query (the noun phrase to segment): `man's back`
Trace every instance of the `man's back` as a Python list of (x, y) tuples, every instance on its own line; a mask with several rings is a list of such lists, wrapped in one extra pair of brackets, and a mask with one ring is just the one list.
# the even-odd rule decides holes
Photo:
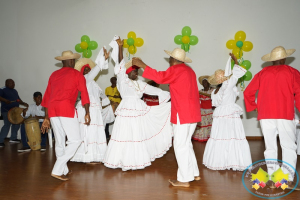
[[(257, 74), (255, 76), (245, 91), (244, 95), (247, 97), (248, 93), (253, 88), (257, 88), (259, 90), (257, 100), (258, 116), (258, 120), (263, 119), (285, 119), (292, 120), (294, 116), (294, 97), (295, 93), (300, 94), (300, 75), (299, 71), (289, 66), (285, 65), (275, 65), (266, 67)], [(244, 99), (247, 101), (247, 98)]]
[(87, 94), (86, 83), (84, 76), (78, 71), (73, 68), (69, 67), (63, 67), (63, 68), (52, 73), (49, 79), (48, 86), (43, 99), (42, 106), (48, 107), (49, 111), (49, 117), (57, 116), (66, 117), (74, 117), (75, 108), (75, 104), (78, 93), (78, 91), (81, 91), (81, 97), (82, 105), (89, 103), (89, 99)]

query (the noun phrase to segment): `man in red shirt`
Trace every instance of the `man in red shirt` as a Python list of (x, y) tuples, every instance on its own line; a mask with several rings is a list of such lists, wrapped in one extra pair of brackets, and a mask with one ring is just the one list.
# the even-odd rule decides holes
[(144, 69), (143, 77), (150, 79), (159, 84), (169, 84), (171, 97), (171, 121), (174, 125), (174, 150), (178, 165), (177, 180), (168, 180), (174, 186), (189, 187), (189, 182), (195, 180), (200, 180), (198, 167), (191, 140), (193, 134), (196, 127), (197, 123), (201, 121), (200, 105), (196, 75), (192, 68), (184, 64), (192, 62), (186, 55), (184, 50), (176, 48), (171, 52), (169, 51), (164, 51), (170, 56), (169, 61), (170, 67), (165, 71), (161, 71), (159, 72), (151, 68), (138, 58), (133, 58), (133, 65), (140, 67)]
[[(295, 143), (296, 141), (296, 129), (293, 122), (294, 116), (294, 102), (295, 102), (297, 109), (300, 110), (300, 75), (299, 71), (285, 64), (286, 58), (287, 57), (295, 52), (295, 49), (286, 50), (280, 46), (273, 49), (271, 53), (262, 57), (262, 61), (272, 61), (273, 65), (266, 67), (254, 76), (254, 77), (244, 92), (245, 103), (247, 112), (255, 110), (259, 113), (257, 119), (260, 120), (261, 127), (264, 137), (266, 149), (264, 153), (265, 159), (277, 159), (277, 134), (279, 134), (280, 144), (282, 148), (282, 160), (289, 164), (293, 167), (292, 172), (296, 167), (297, 158), (296, 151), (297, 147)], [(294, 177), (294, 173), (289, 172), (286, 167), (282, 166), (283, 173), (289, 173), (288, 188), (293, 189), (295, 185), (293, 182)], [(271, 174), (276, 171), (279, 167), (277, 164), (267, 164), (268, 172), (271, 179)], [(255, 95), (258, 90), (257, 103), (255, 101)]]
[[(86, 85), (86, 81), (82, 73), (74, 69), (75, 63), (75, 59), (77, 59), (81, 56), (71, 51), (63, 51), (62, 56), (54, 57), (63, 63), (63, 67), (57, 71), (53, 72), (49, 79), (47, 88), (41, 105), (45, 108), (45, 119), (42, 125), (42, 131), (43, 133), (47, 132), (50, 127), (50, 119), (55, 135), (55, 148), (57, 160), (52, 171), (52, 177), (65, 181), (69, 179), (66, 175), (72, 172), (68, 170), (67, 163), (74, 155), (82, 141), (81, 136), (80, 138), (79, 123), (77, 113), (75, 109), (75, 104), (79, 90), (81, 93), (82, 106), (83, 104), (86, 110), (85, 121), (88, 126), (90, 122), (89, 107), (90, 103)], [(66, 147), (65, 137), (67, 136), (68, 139)]]

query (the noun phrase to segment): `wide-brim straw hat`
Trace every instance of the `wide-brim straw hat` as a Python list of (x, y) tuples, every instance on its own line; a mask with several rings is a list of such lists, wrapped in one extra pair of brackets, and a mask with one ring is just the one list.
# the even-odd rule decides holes
[(199, 83), (202, 85), (204, 84), (202, 83), (205, 78), (206, 80), (211, 76), (206, 75), (204, 76), (200, 76), (198, 79)]
[(165, 51), (167, 54), (175, 59), (185, 63), (190, 63), (193, 61), (190, 58), (186, 57), (186, 54), (184, 50), (179, 48), (175, 48), (172, 52), (170, 51), (165, 50)]
[(60, 61), (64, 60), (77, 59), (81, 57), (81, 55), (77, 53), (73, 53), (73, 52), (69, 50), (67, 51), (63, 51), (61, 56), (59, 56), (55, 57), (55, 59)]
[(221, 69), (217, 69), (219, 70), (216, 70), (214, 74), (207, 79), (210, 84), (213, 85), (218, 85), (222, 83), (230, 78), (230, 75), (229, 77), (225, 77), (225, 71)]
[[(126, 63), (125, 66), (126, 70), (132, 66), (133, 66), (132, 61), (132, 59)], [(137, 59), (141, 59), (142, 58), (136, 57)]]
[(91, 68), (91, 69), (95, 67), (96, 66), (95, 62), (94, 62), (90, 59), (86, 58), (82, 58), (78, 60), (75, 65), (74, 69), (79, 70), (77, 71), (81, 71), (81, 69), (84, 65), (89, 64), (89, 65)]
[(296, 50), (294, 49), (290, 49), (286, 50), (285, 48), (281, 46), (278, 46), (274, 48), (271, 52), (271, 53), (264, 55), (261, 59), (264, 61), (274, 61), (283, 59), (293, 54)]

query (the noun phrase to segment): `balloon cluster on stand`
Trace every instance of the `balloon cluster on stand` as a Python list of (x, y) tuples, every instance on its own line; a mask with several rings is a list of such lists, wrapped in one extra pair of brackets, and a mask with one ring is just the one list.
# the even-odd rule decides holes
[[(237, 31), (235, 35), (234, 40), (228, 40), (226, 43), (226, 47), (231, 50), (232, 50), (232, 52), (238, 60), (240, 66), (247, 70), (247, 71), (244, 76), (239, 79), (239, 82), (243, 91), (245, 87), (244, 81), (250, 81), (252, 78), (252, 74), (249, 70), (251, 67), (251, 62), (248, 60), (244, 60), (243, 56), (244, 54), (244, 52), (248, 52), (252, 50), (253, 49), (253, 45), (252, 42), (248, 41), (244, 41), (246, 40), (246, 33), (243, 31)], [(232, 60), (231, 60), (231, 65), (232, 69), (234, 65), (234, 61)]]
[[(144, 40), (141, 38), (136, 38), (136, 33), (132, 31), (130, 31), (127, 35), (127, 39), (124, 39), (123, 48), (128, 48), (128, 52), (133, 55), (137, 52), (137, 48), (135, 47), (140, 47), (144, 44)], [(129, 54), (129, 58), (130, 60), (130, 56)]]
[(174, 38), (174, 42), (179, 45), (181, 45), (181, 49), (182, 49), (186, 52), (188, 52), (190, 49), (190, 45), (196, 45), (198, 42), (198, 37), (193, 35), (191, 35), (192, 31), (190, 27), (188, 26), (186, 26), (182, 28), (182, 35), (176, 35)]
[(96, 41), (90, 41), (90, 40), (89, 36), (85, 35), (84, 34), (81, 38), (81, 43), (79, 43), (75, 45), (75, 49), (78, 53), (82, 53), (82, 57), (86, 58), (90, 58), (92, 55), (92, 50), (93, 50), (97, 49), (98, 45)]

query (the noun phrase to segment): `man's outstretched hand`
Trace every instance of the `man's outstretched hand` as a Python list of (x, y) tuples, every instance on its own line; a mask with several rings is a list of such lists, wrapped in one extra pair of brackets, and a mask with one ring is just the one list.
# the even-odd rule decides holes
[(43, 122), (41, 127), (41, 131), (43, 134), (47, 133), (50, 128), (50, 121), (48, 117), (46, 117)]
[(108, 51), (103, 47), (104, 55), (106, 61), (109, 57), (110, 52), (106, 52)]
[(132, 65), (134, 65), (141, 68), (145, 69), (147, 65), (139, 58), (133, 57), (132, 60)]

